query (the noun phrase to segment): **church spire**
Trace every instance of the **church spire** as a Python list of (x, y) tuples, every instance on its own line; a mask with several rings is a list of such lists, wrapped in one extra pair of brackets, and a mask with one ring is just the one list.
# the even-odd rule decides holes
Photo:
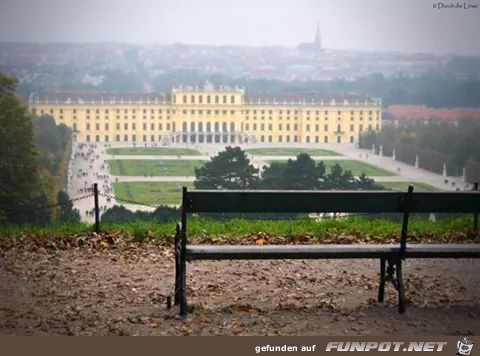
[(319, 49), (320, 47), (321, 49), (321, 40), (320, 25), (318, 20), (317, 22), (317, 27), (315, 37), (315, 43)]

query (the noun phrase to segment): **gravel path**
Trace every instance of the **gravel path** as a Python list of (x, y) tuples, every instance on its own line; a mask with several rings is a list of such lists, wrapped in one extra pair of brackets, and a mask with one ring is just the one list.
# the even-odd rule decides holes
[(471, 335), (480, 333), (480, 305), (478, 297), (480, 290), (480, 260), (407, 260), (405, 267), (407, 314), (399, 315), (396, 309), (396, 296), (391, 285), (386, 288), (386, 302), (381, 305), (376, 302), (378, 271), (378, 260), (338, 260), (220, 261), (197, 261), (188, 265), (188, 283), (189, 301), (194, 310), (185, 321), (178, 319), (176, 308), (166, 309), (167, 296), (172, 296), (174, 264), (172, 249), (151, 245), (132, 244), (122, 248), (93, 249), (75, 248), (60, 251), (11, 249), (0, 252), (0, 335), (278, 335), (349, 335), (413, 333), (418, 335), (445, 334)]

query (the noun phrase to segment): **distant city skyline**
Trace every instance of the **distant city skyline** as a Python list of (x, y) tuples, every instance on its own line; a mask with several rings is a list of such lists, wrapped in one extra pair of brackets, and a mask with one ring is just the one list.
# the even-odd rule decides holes
[(365, 51), (442, 53), (480, 55), (478, 36), (480, 32), (480, 0), (464, 2), (478, 7), (466, 9), (462, 8), (437, 9), (440, 2), (428, 0), (406, 0), (402, 1), (386, 0), (338, 1), (314, 0), (246, 0), (238, 1), (204, 0), (200, 1), (188, 0), (85, 0), (81, 1), (61, 0), (0, 0), (0, 41), (17, 42), (70, 42), (77, 43), (106, 42), (145, 43), (172, 44), (177, 43), (209, 45), (256, 46), (278, 46), (297, 47), (300, 43), (314, 42), (318, 20), (320, 27), (323, 48)]

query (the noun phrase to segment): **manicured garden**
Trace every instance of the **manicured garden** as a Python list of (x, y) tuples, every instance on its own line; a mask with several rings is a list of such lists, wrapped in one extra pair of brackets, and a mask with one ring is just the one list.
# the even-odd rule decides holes
[(123, 147), (121, 148), (108, 148), (106, 151), (107, 154), (114, 155), (149, 155), (169, 156), (171, 155), (176, 156), (189, 155), (187, 156), (197, 155), (201, 155), (201, 153), (195, 149), (181, 148), (157, 147)]
[(244, 150), (248, 153), (252, 155), (278, 156), (295, 156), (302, 153), (306, 153), (312, 156), (336, 156), (340, 155), (340, 154), (330, 150), (319, 149), (313, 148), (306, 148), (284, 147), (273, 147), (271, 148), (260, 148), (250, 149)]
[[(323, 162), (326, 167), (328, 173), (330, 171), (331, 167), (338, 163), (341, 166), (343, 170), (350, 170), (354, 176), (358, 176), (362, 173), (364, 173), (368, 176), (372, 177), (377, 176), (392, 176), (396, 175), (395, 173), (376, 167), (370, 164), (354, 160), (324, 160)], [(278, 162), (284, 162), (286, 161), (271, 160), (267, 163)], [(318, 162), (322, 160), (317, 160)]]
[(132, 200), (140, 203), (156, 205), (181, 205), (182, 190), (182, 186), (186, 186), (189, 190), (193, 188), (193, 183), (187, 182), (121, 182), (117, 183), (113, 183), (115, 194), (118, 198), (123, 199)]
[(203, 165), (206, 161), (196, 160), (109, 160), (108, 162), (111, 174), (121, 176), (148, 176), (146, 177), (155, 176), (194, 176), (194, 168), (197, 168)]

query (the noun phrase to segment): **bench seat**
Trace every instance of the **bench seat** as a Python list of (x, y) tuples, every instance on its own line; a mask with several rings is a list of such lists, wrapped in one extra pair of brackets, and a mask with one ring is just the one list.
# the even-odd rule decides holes
[[(261, 259), (338, 259), (361, 258), (384, 258), (396, 256), (400, 253), (400, 246), (397, 244), (353, 244), (349, 245), (341, 244), (316, 244), (314, 245), (188, 245), (186, 248), (186, 256), (187, 260), (226, 260), (231, 259), (235, 260), (242, 259), (246, 260)], [(406, 247), (404, 257), (409, 258), (480, 258), (480, 244), (411, 244)]]

